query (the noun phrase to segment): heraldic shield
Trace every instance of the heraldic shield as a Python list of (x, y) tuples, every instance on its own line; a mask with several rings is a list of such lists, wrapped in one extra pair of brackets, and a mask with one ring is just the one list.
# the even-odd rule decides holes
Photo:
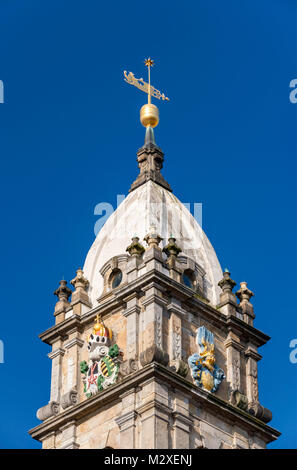
[(80, 370), (83, 375), (84, 391), (87, 397), (97, 394), (100, 391), (115, 383), (117, 379), (119, 370), (118, 360), (119, 356), (119, 349), (117, 344), (110, 346), (112, 335), (112, 331), (99, 321), (99, 317), (97, 316), (93, 331), (93, 333), (88, 336), (88, 347), (90, 362), (82, 361), (80, 364)]
[(188, 363), (191, 370), (191, 374), (195, 384), (199, 387), (201, 387), (208, 391), (213, 392), (217, 391), (222, 381), (225, 377), (224, 371), (216, 365), (215, 361), (214, 344), (214, 339), (213, 334), (203, 326), (197, 329), (196, 341), (200, 352), (194, 354), (188, 358)]

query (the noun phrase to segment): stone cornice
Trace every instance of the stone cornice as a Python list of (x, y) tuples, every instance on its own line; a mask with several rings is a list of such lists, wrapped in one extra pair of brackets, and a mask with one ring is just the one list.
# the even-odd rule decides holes
[(256, 361), (260, 361), (258, 360), (262, 359), (262, 356), (258, 353), (252, 349), (250, 348), (249, 348), (245, 351), (245, 355), (248, 359), (250, 357)]
[(163, 419), (165, 419), (168, 423), (168, 418), (172, 413), (172, 409), (168, 407), (168, 406), (161, 402), (156, 399), (153, 399), (137, 407), (137, 412), (140, 417), (141, 417), (145, 419), (150, 417), (149, 416), (145, 417), (142, 415), (147, 415), (150, 411), (153, 415), (155, 410), (157, 410), (162, 413), (163, 413)]
[(225, 348), (227, 348), (232, 347), (236, 349), (240, 352), (244, 350), (244, 346), (239, 343), (240, 342), (236, 341), (232, 338), (227, 338), (225, 342), (224, 341)]
[(173, 424), (176, 425), (178, 421), (179, 422), (182, 423), (187, 426), (189, 426), (189, 427), (193, 425), (193, 420), (191, 417), (187, 417), (183, 415), (180, 411), (173, 411), (172, 414), (173, 417), (176, 422), (176, 423)]
[(185, 316), (187, 315), (187, 312), (182, 308), (178, 305), (174, 303), (171, 303), (167, 305), (167, 309), (170, 313), (174, 313), (178, 315)]
[(64, 344), (64, 348), (69, 349), (72, 347), (78, 345), (76, 346), (82, 347), (84, 345), (84, 341), (78, 338), (74, 338)]
[(132, 314), (134, 313), (139, 314), (141, 310), (141, 308), (137, 305), (133, 305), (135, 306), (132, 306), (124, 311), (123, 310), (123, 314), (126, 318), (127, 317)]
[(48, 344), (52, 344), (56, 340), (60, 338), (66, 339), (69, 334), (69, 332), (75, 328), (81, 328), (81, 317), (78, 315), (73, 315), (62, 322), (56, 325), (55, 325), (39, 335), (39, 338), (44, 342)]
[(136, 411), (133, 410), (129, 412), (116, 418), (115, 419), (116, 424), (121, 428), (124, 424), (125, 428), (128, 426), (132, 426), (135, 425), (135, 421), (138, 415)]
[(59, 348), (56, 349), (52, 351), (53, 352), (48, 353), (48, 357), (51, 359), (53, 359), (59, 356), (64, 356), (65, 352), (65, 349)]
[(210, 393), (198, 388), (191, 382), (183, 378), (169, 369), (157, 363), (152, 363), (132, 374), (120, 382), (113, 386), (84, 401), (45, 421), (29, 431), (29, 433), (34, 439), (41, 440), (50, 432), (57, 431), (69, 421), (77, 421), (87, 417), (100, 407), (120, 401), (120, 394), (124, 392), (129, 388), (137, 387), (150, 378), (155, 378), (163, 381), (167, 384), (188, 394), (205, 408), (210, 408), (214, 414), (223, 414), (234, 423), (245, 426), (249, 431), (261, 433), (269, 443), (274, 440), (281, 434), (279, 432), (253, 416)]
[[(158, 290), (170, 291), (170, 294), (186, 304), (194, 315), (197, 309), (204, 314), (206, 319), (211, 322), (217, 327), (236, 331), (241, 336), (248, 341), (252, 342), (258, 347), (266, 343), (270, 337), (239, 319), (233, 316), (228, 317), (214, 307), (199, 299), (193, 291), (182, 284), (169, 277), (157, 270), (152, 269), (135, 280), (119, 288), (112, 298), (108, 299), (88, 312), (80, 316), (74, 315), (47, 330), (39, 336), (41, 340), (51, 345), (54, 340), (61, 337), (66, 339), (69, 331), (75, 327), (80, 328), (93, 321), (95, 314), (99, 312), (103, 315), (125, 306), (125, 298), (135, 292), (140, 293), (142, 289), (144, 290), (148, 289), (148, 285), (154, 285)], [(163, 306), (167, 305), (166, 300), (158, 296)]]

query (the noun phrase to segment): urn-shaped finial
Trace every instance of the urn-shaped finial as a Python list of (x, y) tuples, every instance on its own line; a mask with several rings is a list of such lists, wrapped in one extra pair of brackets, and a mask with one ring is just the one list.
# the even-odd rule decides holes
[(139, 237), (135, 236), (132, 238), (132, 242), (126, 249), (126, 251), (131, 255), (129, 256), (139, 257), (142, 255), (145, 250), (145, 249), (141, 243), (139, 243)]

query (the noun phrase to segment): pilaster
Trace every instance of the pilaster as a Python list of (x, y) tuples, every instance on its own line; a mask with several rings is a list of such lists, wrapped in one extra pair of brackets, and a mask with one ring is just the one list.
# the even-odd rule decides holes
[(66, 350), (61, 347), (62, 343), (60, 339), (54, 343), (52, 348), (52, 352), (47, 355), (52, 361), (51, 385), (50, 401), (54, 401), (60, 403), (61, 388), (62, 382), (62, 360)]
[(62, 436), (61, 441), (62, 445), (58, 448), (65, 449), (77, 449), (79, 448), (79, 444), (77, 443), (76, 436), (76, 423), (73, 419), (73, 421), (70, 421), (62, 427), (60, 429), (61, 433), (62, 431)]
[(190, 434), (193, 423), (192, 419), (190, 417), (189, 409), (190, 397), (182, 392), (175, 391), (174, 402), (174, 409), (172, 414), (173, 420), (172, 428), (173, 432), (172, 444), (172, 448), (179, 449), (190, 449)]
[(115, 420), (119, 427), (120, 431), (120, 449), (133, 449), (137, 448), (137, 431), (136, 427), (137, 413), (135, 409), (136, 407), (136, 397), (137, 391), (134, 387), (126, 392), (120, 395), (122, 402), (122, 411), (121, 415), (117, 418)]
[(141, 396), (141, 405), (137, 409), (140, 419), (141, 424), (140, 441), (140, 447), (148, 449), (163, 449), (170, 448), (170, 424), (171, 410), (168, 401), (168, 386), (165, 384), (152, 379), (142, 385)]
[(244, 348), (240, 343), (240, 339), (234, 333), (230, 331), (225, 342), (226, 353), (227, 359), (227, 381), (229, 385), (229, 401), (231, 398), (232, 392), (237, 391), (242, 392), (241, 373), (241, 353)]
[(126, 330), (126, 359), (138, 359), (139, 353), (139, 340), (138, 336), (139, 326), (139, 315), (141, 309), (139, 305), (139, 294), (136, 292), (134, 292), (123, 300), (126, 302), (126, 308), (123, 314), (127, 319)]

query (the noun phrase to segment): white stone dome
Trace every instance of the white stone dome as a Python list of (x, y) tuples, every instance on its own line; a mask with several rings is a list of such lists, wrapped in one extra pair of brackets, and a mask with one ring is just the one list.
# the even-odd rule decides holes
[(169, 237), (176, 237), (176, 242), (182, 249), (181, 255), (186, 255), (198, 263), (205, 271), (205, 292), (212, 305), (219, 304), (219, 291), (218, 283), (222, 278), (222, 271), (214, 249), (202, 229), (187, 208), (169, 191), (158, 184), (149, 180), (130, 193), (109, 218), (99, 232), (87, 255), (83, 269), (86, 277), (90, 283), (89, 294), (93, 307), (98, 304), (97, 300), (103, 290), (103, 279), (99, 271), (105, 263), (113, 257), (126, 253), (126, 249), (131, 242), (131, 237), (138, 236), (141, 242), (152, 226), (156, 228), (157, 233), (164, 239), (159, 246), (164, 247)]

